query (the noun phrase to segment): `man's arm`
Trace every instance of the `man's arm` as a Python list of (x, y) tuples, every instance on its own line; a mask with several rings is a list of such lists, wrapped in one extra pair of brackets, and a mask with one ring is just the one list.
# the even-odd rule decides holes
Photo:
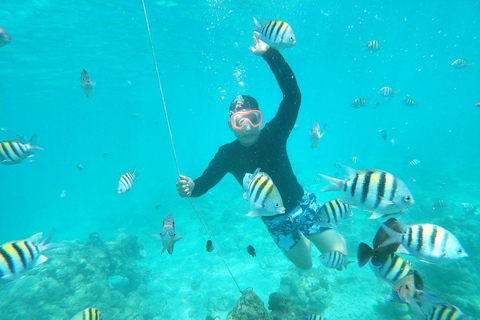
[(301, 102), (301, 94), (294, 74), (290, 67), (280, 52), (270, 47), (262, 56), (268, 64), (275, 76), (283, 94), (283, 99), (275, 116), (269, 123), (271, 127), (279, 131), (279, 134), (284, 134), (288, 137), (295, 124), (298, 114)]
[(225, 158), (225, 151), (224, 147), (221, 147), (215, 156), (211, 161), (209, 165), (202, 175), (193, 181), (189, 178), (184, 176), (180, 176), (177, 185), (177, 189), (181, 197), (186, 197), (184, 196), (198, 197), (204, 194), (213, 187), (224, 177), (227, 172)]

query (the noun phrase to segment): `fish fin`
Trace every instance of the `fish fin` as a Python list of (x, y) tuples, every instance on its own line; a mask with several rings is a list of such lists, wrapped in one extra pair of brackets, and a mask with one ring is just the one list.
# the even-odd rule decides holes
[(397, 243), (401, 243), (401, 240), (402, 234), (395, 231), (389, 227), (385, 225), (382, 225), (381, 227), (385, 233), (389, 236), (378, 246), (381, 247), (385, 247), (389, 245)]
[(173, 239), (173, 243), (175, 243), (179, 241), (185, 237), (186, 236), (176, 235), (175, 235)]
[(345, 165), (340, 165), (340, 167), (344, 169), (346, 174), (346, 178), (348, 179), (352, 178), (357, 174), (357, 170), (354, 169)]
[(27, 144), (27, 148), (30, 150), (44, 150), (43, 148), (35, 145), (36, 143), (37, 138), (37, 134), (34, 134), (30, 140)]
[(32, 268), (44, 263), (45, 262), (49, 259), (46, 256), (42, 255), (41, 254), (32, 266)]
[(42, 251), (50, 250), (59, 248), (63, 247), (63, 245), (59, 243), (50, 243), (42, 246)]
[(359, 245), (357, 252), (357, 256), (358, 262), (359, 267), (362, 267), (369, 261), (373, 254), (373, 249), (371, 248), (366, 244), (362, 242)]
[(247, 213), (246, 216), (251, 217), (260, 217), (261, 215), (255, 212), (251, 211)]
[(31, 242), (35, 244), (41, 243), (40, 242), (43, 237), (43, 232), (40, 232), (32, 236), (25, 240)]
[(262, 23), (261, 23), (254, 17), (253, 16), (254, 26), (252, 26), (252, 30), (255, 31), (259, 31), (261, 30), (263, 26)]
[(397, 253), (402, 254), (406, 254), (410, 255), (410, 251), (409, 253), (406, 248), (402, 245), (400, 245), (397, 249)]
[(163, 247), (161, 253), (162, 256), (165, 250), (165, 247)]
[(368, 219), (377, 219), (385, 216), (387, 215), (379, 212), (373, 212)]
[(8, 281), (14, 281), (22, 278), (25, 276), (18, 276), (18, 274), (8, 274), (10, 275), (6, 275), (0, 278), (0, 279)]
[(137, 170), (136, 166), (132, 172), (131, 172), (134, 177), (136, 178), (139, 174), (137, 171)]
[(318, 174), (319, 177), (325, 181), (329, 184), (322, 189), (321, 188), (321, 192), (332, 191), (342, 190), (344, 187), (345, 181), (321, 174)]
[(43, 247), (50, 243), (51, 240), (56, 230), (56, 228), (54, 228), (45, 238), (42, 242), (41, 241), (40, 247)]
[[(388, 234), (381, 228), (379, 228), (373, 240), (373, 246), (374, 248), (378, 248), (383, 241), (387, 238), (388, 238)], [(382, 224), (400, 233), (403, 232), (398, 228), (397, 223), (398, 225), (398, 220), (394, 218), (391, 218), (386, 221)]]

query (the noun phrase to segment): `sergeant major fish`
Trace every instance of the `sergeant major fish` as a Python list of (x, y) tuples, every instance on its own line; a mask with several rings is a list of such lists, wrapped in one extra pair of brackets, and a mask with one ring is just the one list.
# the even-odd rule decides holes
[(327, 319), (322, 316), (317, 314), (311, 314), (307, 316), (308, 317), (304, 319), (306, 320), (325, 320)]
[(272, 216), (285, 213), (285, 208), (280, 194), (269, 175), (263, 172), (260, 172), (260, 167), (252, 174), (246, 173), (243, 180), (243, 185), (245, 189), (244, 199), (249, 201), (251, 211), (246, 215), (251, 217), (268, 216)]
[(135, 183), (136, 178), (138, 175), (136, 167), (132, 172), (128, 172), (124, 174), (120, 177), (117, 189), (117, 193), (119, 194), (123, 194), (129, 192), (132, 188)]
[(37, 137), (37, 135), (33, 135), (28, 143), (23, 143), (21, 138), (15, 140), (0, 142), (0, 163), (2, 164), (11, 165), (18, 164), (24, 159), (32, 157), (36, 155), (30, 150), (43, 150), (43, 148), (35, 145)]
[(456, 59), (451, 65), (454, 67), (458, 69), (464, 68), (471, 65), (466, 59)]
[(81, 73), (80, 79), (80, 83), (83, 91), (87, 98), (91, 96), (92, 91), (95, 84), (92, 80), (89, 75), (85, 69), (83, 69)]
[(164, 220), (162, 230), (160, 234), (153, 234), (154, 237), (161, 239), (163, 247), (161, 253), (162, 255), (166, 249), (170, 256), (173, 252), (174, 244), (183, 238), (185, 236), (175, 235), (175, 224), (172, 213), (169, 213)]
[(352, 103), (351, 106), (354, 108), (358, 108), (356, 109), (367, 106), (368, 102), (369, 101), (364, 98), (360, 98), (355, 98)]
[(349, 264), (354, 262), (352, 261), (348, 261), (348, 256), (338, 251), (333, 250), (323, 253), (319, 258), (322, 264), (328, 268), (332, 268), (336, 269), (340, 271), (345, 267), (346, 270), (348, 265)]
[[(315, 122), (311, 130), (310, 131), (310, 135), (311, 147), (312, 149), (316, 148), (321, 139), (325, 133), (325, 131), (323, 132), (322, 133), (318, 122)], [(324, 126), (324, 131), (325, 129), (325, 124)]]
[(73, 320), (102, 320), (103, 318), (101, 311), (97, 310), (99, 309), (91, 308), (86, 308), (75, 315), (70, 319)]
[(398, 252), (412, 255), (423, 261), (433, 263), (443, 263), (462, 259), (469, 256), (456, 237), (449, 231), (439, 226), (431, 224), (416, 224), (410, 225), (391, 218), (381, 226), (385, 234), (385, 239), (380, 245), (381, 248), (393, 244), (400, 244)]
[(1, 26), (0, 27), (0, 47), (1, 47), (11, 42), (11, 38), (10, 37), (7, 33), (5, 29)]
[(365, 48), (370, 51), (373, 52), (378, 51), (381, 47), (380, 42), (377, 40), (372, 40), (370, 41), (369, 41), (365, 44)]
[(27, 270), (37, 266), (47, 261), (49, 259), (42, 254), (44, 251), (61, 247), (60, 244), (49, 243), (53, 236), (55, 230), (54, 230), (41, 242), (43, 235), (42, 231), (25, 240), (14, 241), (6, 243), (0, 246), (0, 279), (7, 280), (15, 280), (21, 277), (21, 274)]
[(351, 206), (342, 202), (337, 199), (335, 199), (326, 203), (319, 209), (314, 218), (314, 223), (323, 227), (332, 227), (337, 225), (340, 220), (352, 217)]
[(253, 28), (259, 38), (267, 44), (272, 47), (278, 50), (288, 48), (295, 45), (296, 41), (294, 33), (292, 29), (288, 23), (282, 21), (276, 20), (265, 20), (263, 24), (261, 23), (254, 17), (253, 19), (255, 24)]
[(348, 204), (357, 206), (362, 209), (373, 213), (369, 219), (375, 219), (383, 216), (402, 213), (406, 209), (414, 204), (413, 197), (408, 188), (403, 181), (389, 173), (384, 171), (374, 169), (362, 170), (355, 170), (349, 167), (343, 166), (347, 171), (349, 177), (345, 180), (341, 180), (321, 174), (319, 174), (320, 178), (326, 180), (329, 184), (320, 191), (334, 191), (338, 190), (344, 192), (339, 198), (340, 201)]
[(390, 87), (382, 87), (377, 93), (386, 98), (389, 97), (396, 95), (399, 92), (394, 89)]
[(416, 100), (415, 100), (408, 95), (406, 95), (406, 96), (402, 101), (403, 104), (407, 106), (413, 107), (417, 105), (417, 104)]

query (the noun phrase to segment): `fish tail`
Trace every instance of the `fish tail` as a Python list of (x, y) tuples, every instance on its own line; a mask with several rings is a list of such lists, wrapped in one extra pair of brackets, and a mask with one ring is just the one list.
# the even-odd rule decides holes
[(55, 227), (40, 244), (39, 246), (43, 252), (44, 251), (54, 249), (61, 247), (63, 246), (60, 244), (54, 243), (50, 243), (51, 240), (56, 230)]
[(383, 241), (383, 242), (379, 244), (379, 247), (385, 247), (394, 244), (400, 244), (402, 241), (402, 234), (385, 225), (382, 225), (381, 228), (385, 233), (387, 236)]
[(329, 184), (322, 189), (321, 188), (321, 192), (330, 191), (344, 190), (345, 181), (343, 180), (337, 179), (326, 175), (320, 174), (318, 174), (319, 177), (325, 181)]
[(136, 167), (135, 167), (133, 171), (132, 170), (132, 175), (136, 178), (139, 174)]
[(37, 134), (34, 134), (30, 140), (27, 144), (29, 150), (44, 150), (43, 148), (35, 145), (36, 143), (37, 138)]
[(374, 250), (371, 248), (366, 244), (362, 242), (359, 245), (357, 253), (358, 263), (359, 267), (363, 267), (370, 259), (372, 257), (373, 253)]
[(252, 26), (252, 30), (255, 31), (260, 32), (261, 28), (262, 30), (263, 25), (254, 17), (253, 16), (254, 26)]

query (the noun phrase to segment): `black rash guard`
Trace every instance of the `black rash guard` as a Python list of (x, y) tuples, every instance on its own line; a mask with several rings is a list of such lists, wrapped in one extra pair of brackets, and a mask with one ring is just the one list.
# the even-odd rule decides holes
[(293, 172), (287, 153), (287, 140), (295, 124), (301, 103), (301, 94), (294, 74), (282, 55), (275, 49), (269, 48), (262, 56), (269, 65), (275, 76), (283, 94), (283, 99), (275, 117), (261, 130), (258, 141), (250, 146), (242, 146), (238, 140), (221, 146), (213, 159), (202, 175), (195, 180), (195, 186), (191, 194), (192, 198), (201, 196), (214, 186), (228, 173), (232, 173), (242, 187), (245, 173), (252, 173), (258, 168), (269, 175), (280, 192), (287, 214), (297, 207), (304, 194), (304, 191)]

